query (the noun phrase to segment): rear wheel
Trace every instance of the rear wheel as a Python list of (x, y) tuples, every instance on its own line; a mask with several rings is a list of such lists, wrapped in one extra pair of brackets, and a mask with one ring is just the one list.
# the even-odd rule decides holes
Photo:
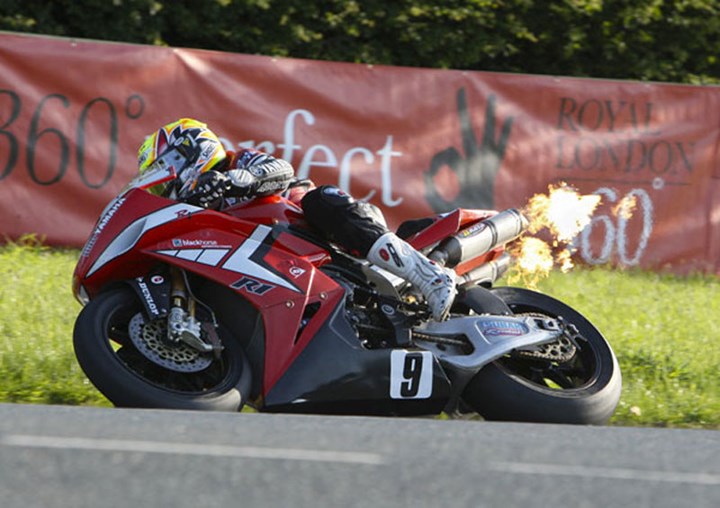
[(242, 408), (245, 396), (250, 393), (251, 383), (250, 367), (243, 349), (221, 326), (217, 331), (223, 349), (217, 358), (211, 353), (202, 353), (184, 345), (175, 346), (164, 342), (164, 320), (147, 321), (142, 314), (142, 307), (134, 292), (128, 288), (119, 288), (99, 295), (82, 310), (75, 324), (74, 335), (74, 348), (79, 364), (92, 383), (116, 406), (131, 407), (206, 410), (237, 411)]
[(468, 384), (462, 398), (487, 420), (497, 420), (604, 425), (613, 414), (621, 393), (621, 375), (616, 358), (610, 346), (599, 331), (582, 315), (565, 304), (546, 295), (522, 288), (502, 287), (491, 290), (506, 303), (514, 314), (537, 314), (562, 319), (577, 330), (570, 339), (564, 338), (533, 352), (519, 351), (507, 355), (484, 367)]

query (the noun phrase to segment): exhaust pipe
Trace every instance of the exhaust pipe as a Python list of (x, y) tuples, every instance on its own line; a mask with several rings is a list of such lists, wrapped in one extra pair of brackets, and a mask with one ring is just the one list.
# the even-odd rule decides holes
[(512, 256), (505, 251), (499, 257), (476, 268), (458, 277), (457, 284), (462, 290), (475, 285), (491, 285), (506, 273), (511, 264)]
[(428, 257), (442, 265), (452, 268), (465, 261), (487, 253), (496, 247), (512, 241), (521, 235), (527, 228), (529, 224), (528, 219), (518, 210), (513, 208), (502, 211), (491, 217), (470, 226), (443, 241)]

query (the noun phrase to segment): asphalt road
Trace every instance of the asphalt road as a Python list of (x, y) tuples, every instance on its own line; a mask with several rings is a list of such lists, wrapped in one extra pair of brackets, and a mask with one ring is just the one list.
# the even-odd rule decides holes
[(711, 431), (516, 424), (453, 420), (202, 413), (0, 404), (0, 508), (68, 507), (345, 507), (650, 507), (655, 508), (720, 507), (720, 432)]

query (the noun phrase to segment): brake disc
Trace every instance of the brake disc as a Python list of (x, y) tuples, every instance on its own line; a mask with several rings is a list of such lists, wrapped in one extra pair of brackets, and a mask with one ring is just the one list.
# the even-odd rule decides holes
[(138, 312), (129, 322), (129, 334), (132, 341), (141, 354), (154, 363), (170, 370), (180, 372), (198, 372), (207, 368), (213, 361), (212, 355), (201, 352), (181, 342), (176, 344), (167, 342), (167, 325), (166, 320), (162, 318), (147, 322), (142, 314)]

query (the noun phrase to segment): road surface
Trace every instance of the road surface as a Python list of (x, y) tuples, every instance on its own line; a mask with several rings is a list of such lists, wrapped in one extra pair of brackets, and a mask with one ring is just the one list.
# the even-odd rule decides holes
[(315, 507), (437, 507), (650, 507), (655, 508), (720, 507), (720, 432), (714, 431), (521, 424), (455, 420), (214, 413), (0, 404), (0, 508), (66, 507)]

